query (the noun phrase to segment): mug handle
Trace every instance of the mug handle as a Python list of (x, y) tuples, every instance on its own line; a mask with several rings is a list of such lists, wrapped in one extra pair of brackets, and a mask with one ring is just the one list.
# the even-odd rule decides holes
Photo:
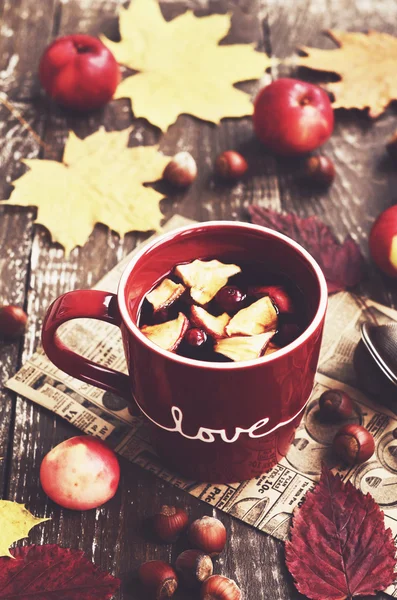
[[(128, 375), (96, 363), (74, 352), (63, 343), (57, 333), (59, 326), (70, 320), (80, 318), (91, 318), (107, 322), (120, 327), (122, 320), (118, 309), (117, 296), (113, 293), (96, 290), (76, 290), (64, 294), (55, 300), (48, 309), (44, 320), (42, 332), (42, 344), (45, 352), (51, 361), (60, 369), (69, 375), (89, 384), (111, 392), (123, 397), (131, 403), (133, 399)], [(134, 416), (139, 416), (139, 410), (135, 404), (129, 409)]]

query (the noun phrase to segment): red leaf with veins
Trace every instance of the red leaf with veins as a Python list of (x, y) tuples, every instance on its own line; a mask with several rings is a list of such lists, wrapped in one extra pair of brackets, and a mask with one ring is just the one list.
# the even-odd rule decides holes
[(285, 214), (253, 205), (248, 208), (253, 223), (274, 229), (290, 237), (302, 245), (316, 259), (323, 271), (327, 281), (329, 293), (337, 292), (354, 286), (361, 281), (364, 273), (364, 259), (358, 246), (349, 235), (342, 245), (337, 241), (329, 227), (324, 224), (318, 217), (301, 218), (291, 214)]
[(286, 541), (286, 560), (288, 569), (294, 578), (297, 589), (313, 600), (339, 600), (365, 595), (372, 595), (387, 588), (394, 581), (396, 560), (395, 556), (396, 550), (390, 529), (385, 529), (383, 513), (370, 494), (365, 495), (349, 482), (343, 483), (338, 475), (333, 475), (327, 467), (323, 466), (320, 482), (312, 492), (308, 492), (301, 508), (295, 511), (291, 531), (291, 541)]
[(63, 549), (56, 545), (49, 545), (37, 546), (33, 545), (12, 549), (11, 553), (15, 558), (4, 557), (0, 558), (0, 599), (13, 600), (110, 600), (120, 585), (120, 580), (102, 571), (86, 558), (83, 552), (69, 549)]

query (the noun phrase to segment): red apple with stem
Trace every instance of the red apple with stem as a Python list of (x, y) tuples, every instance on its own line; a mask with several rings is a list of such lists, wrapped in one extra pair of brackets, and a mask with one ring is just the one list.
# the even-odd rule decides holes
[(378, 267), (387, 275), (397, 278), (397, 204), (381, 213), (375, 222), (371, 230), (369, 238), (369, 245), (371, 256)]
[(76, 34), (59, 38), (47, 47), (42, 56), (39, 68), (39, 75), (40, 81), (47, 94), (57, 102), (67, 108), (78, 111), (83, 112), (99, 108), (111, 100), (120, 80), (120, 72), (119, 67), (112, 53), (100, 40), (88, 35)]
[(284, 155), (297, 155), (310, 152), (323, 144), (331, 136), (334, 125), (334, 113), (328, 96), (325, 91), (313, 84), (289, 78), (283, 78), (275, 81), (261, 90), (256, 98), (254, 106), (253, 122), (256, 135), (268, 148), (277, 154)]

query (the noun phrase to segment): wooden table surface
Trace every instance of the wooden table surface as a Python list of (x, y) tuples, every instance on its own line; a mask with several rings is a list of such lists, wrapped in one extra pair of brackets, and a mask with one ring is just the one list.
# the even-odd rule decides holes
[[(0, 0), (0, 87), (50, 148), (45, 150), (5, 107), (0, 105), (0, 198), (9, 198), (11, 182), (26, 170), (19, 161), (20, 157), (60, 159), (68, 129), (83, 137), (104, 126), (111, 131), (134, 124), (131, 145), (158, 143), (168, 156), (182, 149), (192, 153), (199, 166), (199, 178), (187, 192), (177, 193), (167, 188), (162, 208), (166, 220), (175, 212), (197, 220), (220, 219), (247, 220), (247, 206), (253, 203), (306, 216), (316, 214), (333, 227), (340, 240), (349, 232), (367, 255), (367, 234), (376, 215), (396, 200), (396, 169), (386, 156), (384, 144), (387, 137), (397, 128), (397, 116), (391, 108), (375, 123), (359, 111), (337, 112), (335, 132), (323, 150), (336, 162), (337, 180), (328, 192), (318, 193), (302, 188), (294, 161), (280, 160), (263, 151), (253, 137), (251, 119), (225, 119), (219, 127), (182, 115), (164, 136), (144, 119), (134, 119), (127, 100), (112, 101), (104, 110), (86, 117), (72, 117), (42, 96), (37, 76), (38, 61), (45, 46), (56, 36), (79, 32), (95, 34), (102, 32), (118, 40), (117, 12), (124, 0)], [(33, 531), (29, 539), (36, 543), (55, 543), (84, 550), (95, 563), (123, 578), (123, 587), (117, 598), (143, 600), (144, 596), (132, 579), (134, 568), (147, 559), (173, 560), (180, 548), (153, 543), (144, 533), (143, 521), (165, 502), (185, 506), (193, 518), (212, 513), (211, 508), (133, 465), (122, 461), (122, 482), (114, 499), (98, 510), (81, 513), (62, 510), (48, 500), (39, 485), (39, 466), (44, 455), (57, 443), (77, 433), (74, 428), (48, 412), (2, 388), (0, 402), (0, 481), (2, 498), (25, 503), (34, 514), (53, 517), (51, 522)], [(29, 314), (29, 327), (23, 340), (0, 344), (1, 381), (6, 381), (38, 346), (43, 316), (50, 302), (59, 294), (77, 287), (90, 287), (135, 246), (140, 237), (131, 233), (123, 239), (103, 225), (97, 225), (85, 246), (74, 250), (68, 260), (60, 247), (52, 244), (48, 232), (34, 223), (35, 208), (0, 207), (0, 303), (23, 305)], [(163, 0), (162, 7), (166, 18), (172, 18), (190, 7), (199, 15), (230, 11), (234, 17), (227, 42), (257, 42), (259, 49), (281, 58), (290, 56), (299, 43), (332, 49), (333, 45), (321, 32), (327, 28), (361, 31), (375, 29), (397, 35), (397, 3), (392, 0)], [(226, 515), (213, 510), (226, 525), (230, 538), (229, 547), (217, 564), (216, 571), (236, 579), (247, 600), (283, 600), (300, 597), (284, 567), (283, 544)], [(213, 179), (212, 169), (216, 155), (227, 149), (241, 149), (251, 163), (251, 177), (232, 186), (221, 185)], [(390, 306), (396, 306), (397, 289), (368, 263), (368, 277), (358, 291)], [(292, 73), (284, 67), (272, 73), (273, 77)], [(255, 91), (255, 84), (243, 84), (243, 89)], [(191, 598), (182, 592), (177, 598)]]

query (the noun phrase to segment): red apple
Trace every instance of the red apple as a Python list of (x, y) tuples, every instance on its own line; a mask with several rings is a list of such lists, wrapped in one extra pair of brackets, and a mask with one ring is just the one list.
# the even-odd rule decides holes
[(63, 442), (51, 450), (43, 459), (40, 470), (40, 479), (44, 492), (55, 502), (65, 508), (77, 510), (85, 510), (95, 508), (102, 505), (115, 495), (118, 486), (120, 477), (120, 470), (118, 460), (114, 452), (101, 440), (88, 436), (77, 436)]
[(269, 149), (280, 155), (295, 155), (310, 152), (323, 144), (332, 134), (334, 123), (334, 114), (328, 95), (318, 86), (305, 82), (288, 78), (283, 78), (275, 81), (260, 91), (255, 101), (253, 118), (254, 128), (257, 136)]
[(374, 261), (381, 270), (386, 274), (392, 277), (397, 277), (397, 204), (382, 212), (375, 222), (370, 233), (369, 240), (369, 246), (371, 255)]
[(42, 56), (39, 68), (39, 76), (41, 84), (50, 97), (65, 107), (78, 111), (87, 111), (99, 108), (111, 100), (120, 80), (120, 71), (117, 63), (112, 53), (100, 40), (88, 35), (76, 34), (59, 38), (47, 47)]

